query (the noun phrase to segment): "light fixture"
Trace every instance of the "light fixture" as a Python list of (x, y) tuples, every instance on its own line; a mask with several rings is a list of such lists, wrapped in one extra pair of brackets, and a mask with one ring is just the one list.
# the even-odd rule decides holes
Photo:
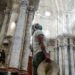
[(14, 23), (16, 22), (12, 22), (11, 25), (11, 30), (15, 29), (16, 24)]
[(48, 16), (52, 16), (51, 15), (50, 11), (46, 11), (45, 14), (45, 16), (50, 17)]

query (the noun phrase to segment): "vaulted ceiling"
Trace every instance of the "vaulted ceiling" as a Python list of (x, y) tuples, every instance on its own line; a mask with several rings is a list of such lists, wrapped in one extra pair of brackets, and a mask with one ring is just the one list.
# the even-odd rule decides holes
[(47, 35), (46, 36), (50, 37), (54, 37), (58, 35), (60, 35), (64, 33), (72, 33), (72, 29), (74, 25), (75, 21), (74, 23), (75, 19), (74, 16), (75, 18), (75, 0), (40, 0), (39, 7), (35, 14), (34, 20), (33, 23), (37, 23), (36, 22), (40, 23), (43, 27), (45, 32), (43, 32)]
[[(75, 17), (74, 19), (75, 15), (75, 0), (40, 0), (39, 6), (38, 10), (36, 11), (33, 23), (39, 22), (37, 23), (39, 23), (43, 26), (46, 36), (50, 37), (54, 37), (63, 33), (72, 33), (73, 31), (74, 29), (75, 31)], [(10, 9), (12, 7), (12, 3), (15, 3), (19, 1), (20, 0), (1, 0), (0, 3), (0, 11), (3, 11), (6, 7), (7, 5)], [(31, 4), (33, 3), (33, 0), (29, 0)], [(35, 0), (34, 1), (34, 3), (37, 4), (39, 1), (37, 0), (36, 3), (35, 2)]]

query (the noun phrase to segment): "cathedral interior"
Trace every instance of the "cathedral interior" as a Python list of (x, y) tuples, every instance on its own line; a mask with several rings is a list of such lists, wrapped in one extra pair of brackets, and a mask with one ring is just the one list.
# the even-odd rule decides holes
[[(58, 64), (60, 69), (59, 75), (75, 75), (75, 0), (0, 0), (0, 70), (0, 75), (32, 75), (32, 53), (30, 50), (30, 45), (32, 41), (31, 31), (31, 26), (36, 23), (37, 23), (41, 24), (43, 28), (43, 32), (47, 40), (47, 49), (50, 55), (50, 58)], [(2, 59), (1, 57), (3, 55)], [(2, 55), (1, 53), (3, 53)], [(4, 59), (6, 60), (3, 60)]]

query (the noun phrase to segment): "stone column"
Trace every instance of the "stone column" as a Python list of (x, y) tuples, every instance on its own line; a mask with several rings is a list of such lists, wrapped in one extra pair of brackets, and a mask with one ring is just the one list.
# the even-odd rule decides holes
[(55, 55), (54, 51), (55, 51), (53, 46), (50, 46), (49, 49), (50, 55), (50, 59), (54, 61), (55, 61)]
[(6, 31), (8, 18), (9, 10), (10, 9), (6, 8), (5, 13), (4, 21), (2, 27), (0, 35), (0, 45), (1, 45)]
[(9, 23), (7, 34), (7, 36), (13, 36), (14, 32), (15, 32), (16, 22), (18, 17), (19, 11), (19, 4), (18, 3), (14, 3), (12, 7), (10, 18)]
[(74, 75), (75, 74), (74, 61), (74, 55), (73, 51), (74, 53), (73, 48), (73, 41), (71, 37), (70, 40), (70, 55), (71, 65), (70, 63), (71, 69), (71, 75)]
[(20, 57), (21, 59), (20, 53), (22, 48), (23, 42), (23, 35), (24, 37), (23, 33), (24, 35), (25, 26), (25, 22), (26, 18), (25, 18), (28, 4), (28, 0), (20, 0), (20, 11), (18, 19), (15, 33), (13, 41), (13, 45), (11, 53), (10, 62), (9, 67), (17, 68), (21, 67), (20, 66), (19, 62), (20, 64)]
[(57, 40), (56, 38), (55, 45), (55, 58), (56, 64), (58, 59), (57, 56), (57, 50), (58, 52), (57, 45)]
[(60, 37), (58, 42), (59, 52), (59, 62), (60, 74), (58, 75), (62, 75), (62, 41)]
[(4, 15), (5, 17), (4, 12), (5, 11), (0, 11), (0, 31), (1, 33), (2, 26), (4, 19)]
[(68, 52), (67, 45), (68, 47), (67, 37), (64, 37), (63, 42), (63, 51), (64, 63), (64, 71), (65, 71), (64, 75), (69, 75), (69, 65), (68, 56)]
[(59, 66), (59, 40), (57, 38), (57, 63)]
[(30, 51), (29, 47), (30, 49), (30, 43), (31, 31), (31, 27), (34, 14), (34, 8), (30, 6), (28, 9), (28, 18), (27, 22), (26, 31), (25, 44), (24, 51), (23, 56), (24, 54), (22, 64), (22, 69), (27, 71), (28, 66), (28, 62)]

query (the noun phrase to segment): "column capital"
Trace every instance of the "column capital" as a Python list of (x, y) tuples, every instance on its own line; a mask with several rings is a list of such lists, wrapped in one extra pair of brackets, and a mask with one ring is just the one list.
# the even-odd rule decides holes
[(28, 0), (20, 0), (19, 2), (21, 7), (23, 7), (28, 6), (29, 2)]
[(12, 11), (18, 12), (19, 8), (19, 3), (14, 3), (12, 7)]
[(74, 43), (73, 38), (70, 38), (70, 46), (74, 46)]
[(67, 37), (64, 37), (63, 40), (63, 45), (65, 46), (66, 45), (67, 46), (68, 45), (68, 41)]
[(35, 12), (35, 7), (32, 5), (31, 5), (28, 7), (28, 11), (32, 11)]

